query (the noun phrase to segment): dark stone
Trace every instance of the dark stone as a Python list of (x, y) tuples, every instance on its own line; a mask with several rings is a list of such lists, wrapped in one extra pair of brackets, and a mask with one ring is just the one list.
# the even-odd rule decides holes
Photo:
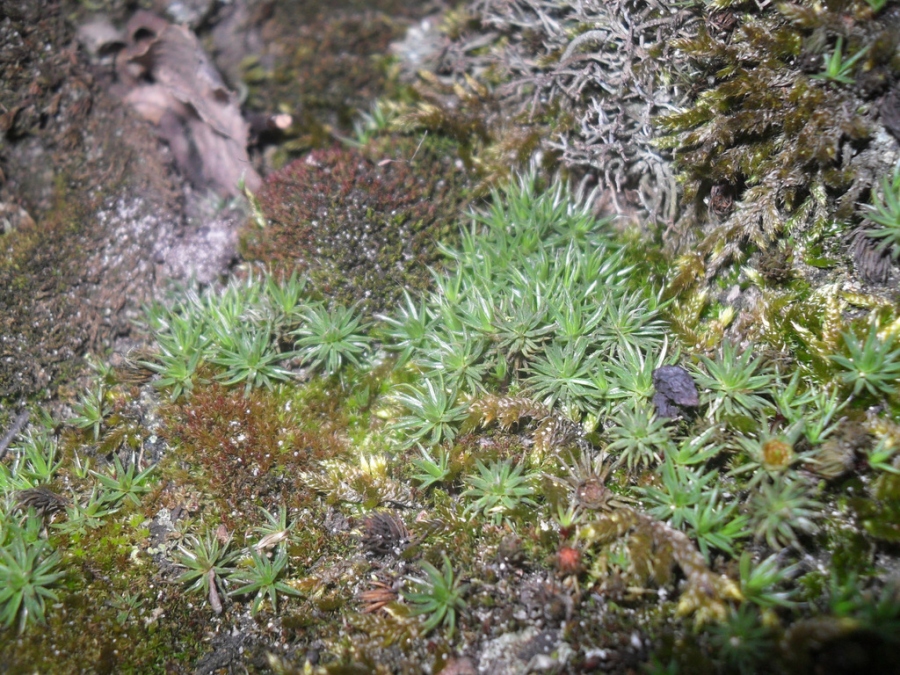
[(681, 414), (681, 406), (690, 407), (695, 407), (699, 405), (699, 399), (696, 385), (688, 372), (679, 366), (664, 366), (653, 371), (653, 382), (657, 392), (652, 399), (659, 417), (675, 417)]
[(516, 655), (522, 663), (529, 663), (535, 656), (545, 654), (550, 654), (557, 648), (559, 641), (558, 634), (554, 631), (545, 630), (537, 634), (519, 649)]

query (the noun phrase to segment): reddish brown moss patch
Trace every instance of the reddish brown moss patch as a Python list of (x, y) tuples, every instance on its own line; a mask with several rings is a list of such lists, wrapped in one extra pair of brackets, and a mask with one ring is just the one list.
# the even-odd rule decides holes
[(345, 443), (333, 433), (316, 429), (316, 433), (301, 428), (301, 409), (277, 394), (258, 390), (245, 397), (240, 389), (229, 389), (217, 384), (197, 388), (190, 402), (169, 409), (170, 420), (163, 435), (180, 446), (179, 455), (188, 472), (176, 475), (176, 482), (191, 482), (214, 502), (216, 509), (230, 528), (258, 520), (257, 506), (271, 509), (285, 503), (298, 507), (309, 505), (314, 497), (298, 480), (298, 471), (310, 469), (319, 460), (342, 454), (346, 451)]

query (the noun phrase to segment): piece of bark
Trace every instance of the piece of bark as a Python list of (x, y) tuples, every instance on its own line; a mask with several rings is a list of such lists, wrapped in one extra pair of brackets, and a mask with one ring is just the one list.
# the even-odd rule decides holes
[(125, 47), (126, 42), (122, 32), (115, 28), (111, 22), (105, 17), (97, 17), (79, 26), (77, 30), (77, 38), (91, 56), (95, 57), (107, 54)]

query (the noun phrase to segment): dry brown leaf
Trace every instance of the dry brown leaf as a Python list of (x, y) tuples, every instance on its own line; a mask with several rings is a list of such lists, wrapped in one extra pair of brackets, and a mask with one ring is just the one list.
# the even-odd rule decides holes
[(130, 88), (124, 98), (140, 115), (157, 126), (160, 134), (171, 148), (179, 167), (194, 184), (211, 187), (224, 194), (236, 195), (242, 180), (252, 192), (259, 188), (261, 179), (250, 163), (246, 148), (249, 136), (248, 125), (241, 115), (236, 94), (227, 88), (193, 33), (185, 27), (173, 25), (151, 13), (140, 10), (129, 22), (125, 31), (126, 48), (119, 56), (118, 69), (120, 77)]
[(105, 17), (97, 17), (79, 26), (77, 30), (77, 36), (78, 40), (92, 56), (96, 56), (111, 52), (125, 46), (125, 40), (121, 32)]

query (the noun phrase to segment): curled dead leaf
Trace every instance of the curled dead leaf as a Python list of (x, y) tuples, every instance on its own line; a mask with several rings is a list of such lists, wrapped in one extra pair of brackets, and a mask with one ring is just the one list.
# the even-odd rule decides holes
[(249, 128), (240, 111), (236, 94), (228, 89), (192, 31), (182, 26), (176, 26), (149, 12), (139, 11), (129, 22), (125, 30), (125, 47), (117, 59), (117, 73), (127, 88), (124, 98), (141, 116), (157, 126), (160, 135), (169, 145), (180, 169), (194, 185), (210, 187), (223, 194), (238, 195), (242, 183), (252, 192), (259, 188), (262, 180), (250, 163), (247, 151)]

